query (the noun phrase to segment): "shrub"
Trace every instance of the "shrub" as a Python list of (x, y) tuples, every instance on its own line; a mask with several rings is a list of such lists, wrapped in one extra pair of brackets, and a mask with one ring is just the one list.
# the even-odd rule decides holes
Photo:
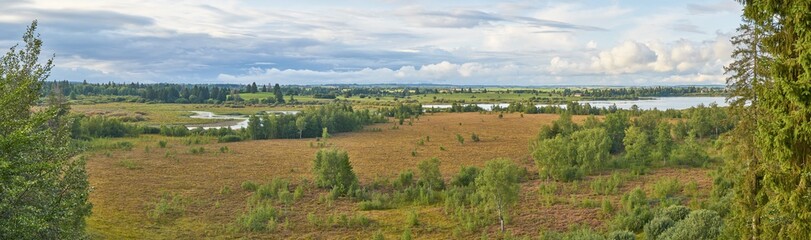
[(418, 165), (418, 168), (420, 172), (420, 179), (418, 183), (420, 186), (428, 188), (435, 190), (439, 190), (444, 189), (445, 184), (440, 172), (439, 168), (440, 160), (436, 158), (432, 158), (420, 162)]
[(709, 157), (704, 148), (697, 143), (694, 139), (689, 139), (684, 143), (679, 145), (675, 148), (671, 154), (670, 158), (670, 162), (674, 164), (691, 166), (698, 167), (703, 165), (709, 161)]
[(722, 221), (718, 213), (714, 211), (701, 209), (693, 211), (683, 220), (678, 222), (672, 227), (659, 236), (663, 239), (679, 239), (702, 240), (716, 239), (720, 234), (722, 225)]
[(659, 210), (656, 215), (658, 217), (667, 217), (671, 219), (676, 222), (680, 221), (687, 217), (690, 213), (692, 211), (688, 208), (684, 206), (680, 205), (673, 205)]
[(605, 238), (600, 234), (589, 228), (581, 228), (565, 233), (562, 238), (564, 240), (604, 240)]
[(148, 212), (147, 214), (149, 218), (156, 221), (169, 220), (174, 219), (182, 215), (185, 211), (185, 202), (181, 195), (175, 194), (163, 193), (154, 205), (153, 209)]
[(610, 177), (598, 178), (594, 180), (590, 183), (591, 188), (594, 193), (605, 195), (616, 194), (619, 189), (621, 188), (624, 181), (623, 177), (617, 173), (613, 173)]
[(167, 145), (167, 141), (163, 140), (160, 140), (158, 143), (159, 147), (161, 148), (165, 148)]
[[(619, 230), (621, 231), (614, 231), (609, 234), (607, 239), (610, 240), (636, 240), (636, 235), (632, 232), (627, 231), (623, 230)], [(649, 240), (653, 240), (655, 239), (651, 239)]]
[(398, 178), (393, 184), (395, 188), (402, 189), (409, 187), (414, 183), (414, 174), (412, 170), (405, 170), (399, 174)]
[(472, 133), (471, 138), (472, 141), (475, 142), (479, 142), (480, 140), (479, 136), (475, 133)]
[[(260, 185), (256, 191), (256, 195), (261, 199), (279, 199), (281, 200), (280, 196), (284, 193), (289, 193), (289, 181), (279, 178), (275, 178), (271, 180), (271, 182), (266, 184)], [(292, 194), (289, 198), (292, 199)]]
[(350, 163), (348, 154), (344, 151), (334, 150), (327, 150), (323, 149), (318, 151), (314, 160), (313, 169), (315, 177), (315, 182), (318, 187), (338, 189), (337, 191), (341, 194), (346, 194), (352, 188), (354, 188), (359, 185), (357, 177), (354, 172)]
[(412, 209), (408, 214), (406, 220), (406, 226), (410, 228), (410, 227), (414, 227), (418, 225), (419, 225), (418, 214), (415, 210)]
[(406, 228), (402, 234), (401, 236), (401, 240), (410, 240), (412, 239), (411, 235), (411, 231), (410, 228)]
[(619, 215), (616, 216), (613, 224), (615, 229), (620, 230), (627, 230), (637, 232), (643, 230), (643, 228), (653, 216), (648, 205), (647, 195), (638, 187), (630, 192), (623, 195), (621, 201), (623, 208)]
[(242, 137), (241, 137), (237, 135), (226, 135), (218, 138), (218, 143), (238, 142), (243, 140)]
[(662, 200), (665, 200), (669, 198), (673, 197), (683, 189), (679, 181), (675, 179), (663, 179), (654, 183), (652, 188), (653, 196)]
[[(464, 144), (464, 139), (460, 134), (456, 134), (456, 139), (460, 144)], [(461, 123), (460, 124), (461, 126)]]
[(659, 235), (660, 235), (667, 230), (672, 227), (675, 223), (673, 220), (668, 217), (654, 217), (649, 223), (645, 225), (644, 230), (645, 236), (646, 234), (646, 239), (658, 239)]
[(243, 190), (252, 192), (257, 190), (258, 187), (257, 184), (251, 181), (244, 181), (243, 183), (242, 181), (241, 187)]
[(451, 181), (451, 185), (460, 187), (469, 186), (475, 183), (475, 180), (479, 173), (480, 169), (474, 166), (462, 166), (459, 173), (453, 176)]
[(615, 213), (614, 212), (614, 208), (610, 201), (607, 199), (603, 199), (601, 205), (601, 209), (603, 213), (607, 215)]
[[(269, 204), (265, 203), (257, 206), (251, 207), (247, 213), (245, 213), (238, 217), (237, 222), (240, 229), (250, 231), (262, 231), (267, 230), (269, 226), (273, 226), (275, 225), (270, 223), (275, 223), (278, 216), (278, 211)], [(276, 230), (274, 229), (268, 229), (271, 230)]]
[(382, 232), (383, 231), (378, 230), (377, 233), (376, 231), (372, 238), (374, 240), (384, 240), (385, 238)]

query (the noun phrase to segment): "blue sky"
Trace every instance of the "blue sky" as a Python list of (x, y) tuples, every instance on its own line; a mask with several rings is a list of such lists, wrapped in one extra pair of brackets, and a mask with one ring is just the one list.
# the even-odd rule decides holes
[(724, 84), (722, 67), (729, 62), (732, 48), (729, 41), (740, 21), (740, 6), (732, 0), (677, 1), (475, 1), (414, 1), (392, 0), (361, 1), (357, 0), (335, 1), (299, 0), (295, 1), (221, 0), (154, 1), (132, 0), (100, 1), (52, 0), (0, 0), (0, 47), (7, 48), (17, 43), (30, 20), (38, 19), (46, 54), (56, 54), (51, 80), (102, 82), (248, 83), (317, 84), (346, 83), (423, 83), (489, 85), (645, 85)]

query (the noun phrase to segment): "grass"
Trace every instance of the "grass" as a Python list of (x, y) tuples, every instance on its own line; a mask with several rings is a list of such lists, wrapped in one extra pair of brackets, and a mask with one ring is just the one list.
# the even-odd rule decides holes
[[(486, 230), (490, 236), (498, 236), (494, 223), (475, 232), (459, 231), (460, 223), (445, 213), (441, 204), (397, 206), (371, 206), (365, 212), (360, 209), (360, 201), (351, 201), (346, 198), (328, 199), (329, 189), (317, 189), (303, 179), (312, 179), (311, 166), (317, 148), (307, 148), (310, 139), (284, 139), (219, 143), (210, 138), (186, 146), (187, 138), (141, 135), (140, 137), (98, 141), (99, 145), (130, 142), (135, 150), (151, 146), (153, 151), (129, 151), (118, 148), (97, 148), (88, 153), (87, 169), (92, 190), (89, 200), (94, 204), (93, 213), (88, 219), (88, 231), (98, 238), (193, 238), (335, 238), (368, 239), (379, 232), (387, 239), (398, 239), (406, 229), (406, 222), (413, 209), (419, 224), (407, 229), (415, 239), (477, 238)], [(508, 157), (537, 177), (537, 169), (531, 159), (528, 144), (541, 126), (557, 119), (556, 115), (533, 115), (505, 114), (502, 120), (481, 120), (493, 117), (477, 113), (452, 114), (439, 113), (420, 117), (412, 126), (404, 125), (397, 130), (389, 130), (392, 123), (373, 125), (366, 128), (382, 130), (337, 134), (328, 139), (331, 145), (348, 151), (353, 168), (364, 187), (378, 181), (383, 194), (389, 191), (401, 172), (417, 168), (417, 163), (425, 158), (436, 157), (441, 159), (440, 171), (446, 182), (459, 171), (459, 166), (482, 166), (488, 160), (499, 157)], [(689, 191), (697, 191), (696, 196), (705, 197), (711, 183), (705, 169), (654, 169), (651, 174), (625, 180), (618, 188), (617, 194), (599, 195), (592, 193), (590, 181), (573, 185), (550, 182), (556, 189), (547, 195), (555, 197), (555, 204), (545, 205), (537, 189), (545, 180), (534, 178), (522, 183), (520, 200), (507, 227), (516, 236), (537, 235), (539, 228), (563, 231), (574, 224), (603, 227), (602, 198), (617, 203), (620, 195), (634, 187), (640, 186), (651, 191), (651, 185), (657, 178), (675, 178), (685, 183), (696, 181)], [(274, 196), (272, 185), (267, 188), (273, 197), (260, 200), (277, 211), (275, 221), (247, 221), (254, 210), (246, 205), (261, 185), (272, 183), (274, 178), (288, 180), (285, 191), (276, 191)], [(180, 202), (180, 215), (169, 211), (159, 214), (170, 221), (155, 221), (149, 217), (165, 192), (173, 193), (183, 201), (174, 200), (171, 195), (163, 200), (167, 209), (172, 209), (172, 201)], [(486, 137), (485, 141), (462, 145), (454, 138), (456, 133), (473, 133)], [(120, 165), (121, 158), (131, 161), (142, 169), (134, 171)], [(570, 194), (592, 199), (569, 204)], [(265, 222), (264, 230), (248, 231), (256, 222)], [(382, 204), (388, 196), (372, 194), (370, 202), (377, 198)], [(186, 154), (201, 148), (205, 149), (204, 154)], [(423, 146), (415, 146), (418, 139), (425, 139)], [(161, 141), (166, 142), (167, 148), (158, 150)], [(221, 147), (227, 147), (229, 154), (222, 154)], [(418, 158), (410, 155), (418, 147)], [(574, 121), (583, 121), (585, 117), (575, 116)], [(410, 182), (414, 182), (420, 177), (414, 174)], [(241, 231), (239, 225), (248, 226)], [(235, 232), (226, 226), (234, 226)]]

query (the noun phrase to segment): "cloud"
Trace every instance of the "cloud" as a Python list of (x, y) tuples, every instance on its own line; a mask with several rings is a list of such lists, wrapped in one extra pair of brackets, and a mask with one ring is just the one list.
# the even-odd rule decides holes
[(725, 0), (720, 1), (716, 1), (715, 3), (693, 4), (687, 4), (687, 9), (689, 13), (694, 15), (709, 14), (715, 14), (724, 12), (735, 13), (739, 13), (741, 9), (741, 5), (738, 4), (733, 1)]
[[(6, 48), (17, 42), (31, 20), (38, 17), (46, 54), (56, 53), (53, 79), (98, 82), (216, 82), (277, 81), (285, 83), (369, 83), (384, 82), (529, 85), (536, 84), (671, 84), (697, 74), (716, 76), (731, 50), (727, 39), (716, 39), (715, 32), (733, 31), (739, 18), (722, 19), (718, 13), (684, 18), (690, 7), (696, 12), (724, 5), (689, 6), (685, 3), (668, 3), (662, 8), (613, 2), (547, 2), (518, 1), (507, 3), (405, 1), (357, 2), (292, 2), (285, 4), (271, 4), (260, 2), (203, 0), (159, 2), (132, 0), (106, 1), (65, 1), (49, 0), (15, 1), (0, 0), (0, 47)], [(693, 22), (708, 23), (696, 26)]]

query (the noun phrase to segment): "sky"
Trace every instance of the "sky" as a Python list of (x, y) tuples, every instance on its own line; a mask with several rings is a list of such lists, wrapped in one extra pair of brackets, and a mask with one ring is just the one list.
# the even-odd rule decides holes
[(0, 48), (7, 49), (21, 41), (21, 36), (32, 20), (37, 19), (46, 57), (53, 55), (55, 64), (50, 80), (101, 82), (184, 83), (376, 84), (389, 83), (412, 84), (423, 83), (469, 85), (689, 85), (724, 84), (723, 66), (729, 63), (733, 46), (728, 42), (740, 22), (741, 6), (732, 0), (635, 0), (499, 1), (345, 0), (341, 1), (177, 0), (170, 1), (132, 0), (85, 1), (79, 0), (0, 0)]

